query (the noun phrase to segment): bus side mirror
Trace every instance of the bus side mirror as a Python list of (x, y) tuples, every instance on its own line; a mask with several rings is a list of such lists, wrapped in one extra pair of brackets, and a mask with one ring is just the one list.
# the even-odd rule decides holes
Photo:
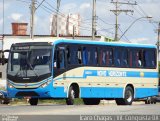
[(2, 65), (6, 65), (4, 64), (8, 63), (8, 59), (5, 58), (3, 54), (2, 56)]
[(2, 52), (2, 56), (1, 61), (2, 65), (6, 65), (4, 64), (8, 63), (8, 59), (6, 57), (5, 59), (4, 53), (7, 52), (9, 53), (11, 51), (8, 50), (6, 50)]

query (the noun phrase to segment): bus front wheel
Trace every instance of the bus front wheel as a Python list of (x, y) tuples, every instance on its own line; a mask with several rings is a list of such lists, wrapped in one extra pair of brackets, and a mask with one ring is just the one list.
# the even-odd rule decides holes
[(127, 86), (125, 90), (124, 98), (116, 99), (116, 104), (119, 105), (132, 105), (132, 104), (134, 97), (134, 93), (133, 89), (129, 86)]
[(31, 105), (37, 105), (38, 103), (38, 98), (33, 98), (29, 99), (30, 106)]
[(75, 95), (75, 91), (72, 86), (69, 88), (68, 98), (66, 100), (67, 105), (73, 105), (74, 103)]

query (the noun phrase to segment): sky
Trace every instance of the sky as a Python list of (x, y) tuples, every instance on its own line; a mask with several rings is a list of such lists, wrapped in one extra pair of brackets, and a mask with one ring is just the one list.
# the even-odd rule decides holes
[[(137, 5), (120, 5), (118, 9), (125, 9), (134, 10), (134, 13), (122, 13), (118, 16), (119, 28), (118, 32), (119, 38), (135, 20), (136, 21), (131, 27), (125, 34), (121, 39), (121, 41), (129, 42), (134, 43), (155, 44), (157, 41), (157, 33), (158, 23), (156, 23), (160, 21), (160, 14), (159, 10), (160, 4), (160, 0), (137, 0)], [(11, 22), (25, 22), (30, 23), (30, 8), (31, 0), (4, 0), (4, 34), (12, 34), (11, 27)], [(80, 14), (81, 18), (81, 26), (80, 24), (81, 35), (91, 35), (92, 13), (92, 0), (61, 0), (60, 14), (76, 13)], [(115, 15), (110, 10), (115, 9), (115, 5), (111, 3), (111, 0), (97, 0), (97, 4), (96, 9), (97, 20), (96, 27), (98, 35), (102, 35), (110, 38), (114, 38), (115, 30)], [(37, 8), (35, 15), (35, 34), (45, 34), (50, 35), (50, 26), (51, 22), (50, 21), (51, 15), (56, 13), (56, 0), (45, 0), (42, 5)], [(3, 34), (3, 29), (2, 31), (3, 25), (3, 0), (0, 0), (0, 34)], [(134, 3), (134, 0), (118, 0), (121, 2), (128, 2)], [(36, 0), (36, 7), (44, 0)], [(142, 18), (141, 17), (151, 16), (153, 18), (151, 19)], [(29, 26), (28, 28), (28, 35), (29, 33)], [(138, 18), (142, 19), (136, 20)], [(115, 1), (117, 0), (112, 0)]]

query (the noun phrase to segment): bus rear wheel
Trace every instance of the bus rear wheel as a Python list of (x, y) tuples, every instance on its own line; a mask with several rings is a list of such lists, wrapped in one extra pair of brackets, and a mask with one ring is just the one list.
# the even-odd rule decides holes
[(38, 103), (38, 98), (33, 98), (29, 99), (30, 106), (31, 105), (37, 105)]
[(127, 86), (125, 90), (125, 93), (124, 98), (116, 99), (116, 104), (119, 105), (132, 105), (133, 100), (134, 98), (134, 94), (133, 89), (129, 86)]
[(84, 98), (83, 101), (85, 105), (98, 105), (100, 103), (100, 99), (96, 98), (92, 99), (93, 98)]
[(156, 97), (149, 97), (145, 100), (145, 104), (156, 104)]
[(69, 88), (68, 98), (66, 100), (67, 105), (73, 105), (74, 103), (75, 95), (75, 91), (72, 86)]

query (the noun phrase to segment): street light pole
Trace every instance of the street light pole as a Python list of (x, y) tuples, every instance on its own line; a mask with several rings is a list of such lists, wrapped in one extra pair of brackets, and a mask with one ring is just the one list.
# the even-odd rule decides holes
[(153, 17), (147, 17), (149, 16), (145, 17), (141, 17), (133, 21), (130, 25), (120, 37), (119, 40), (123, 37), (128, 30), (132, 27), (134, 23), (143, 18), (147, 18), (148, 19)]

